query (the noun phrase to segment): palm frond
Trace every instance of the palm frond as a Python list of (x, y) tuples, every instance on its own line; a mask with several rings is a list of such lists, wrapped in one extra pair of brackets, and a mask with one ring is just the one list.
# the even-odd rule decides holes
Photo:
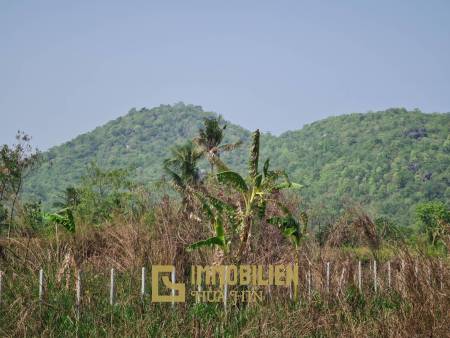
[(242, 145), (242, 141), (239, 140), (239, 141), (235, 143), (229, 144), (220, 145), (217, 147), (220, 152), (225, 151), (231, 151), (236, 149), (240, 146)]
[(230, 170), (226, 164), (217, 156), (213, 156), (211, 159), (212, 163), (215, 165), (218, 170), (219, 171), (223, 172), (227, 171), (231, 171)]
[(186, 189), (186, 185), (181, 177), (167, 166), (163, 166), (165, 171), (169, 176), (172, 184), (175, 188), (176, 189), (180, 191), (185, 191)]

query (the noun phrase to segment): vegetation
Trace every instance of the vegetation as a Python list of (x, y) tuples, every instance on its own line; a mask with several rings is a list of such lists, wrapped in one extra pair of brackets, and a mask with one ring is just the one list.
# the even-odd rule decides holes
[(446, 239), (448, 242), (448, 235), (450, 232), (450, 210), (446, 207), (444, 203), (440, 202), (430, 202), (419, 205), (417, 209), (417, 213), (419, 224), (421, 231), (427, 234), (430, 244), (434, 246), (438, 245), (442, 245), (450, 247), (449, 242), (445, 243)]
[[(0, 229), (0, 269), (3, 273), (0, 306), (0, 336), (192, 336), (307, 337), (350, 336), (447, 336), (449, 324), (449, 285), (450, 212), (448, 204), (448, 162), (447, 115), (430, 115), (400, 110), (328, 119), (278, 137), (261, 134), (258, 129), (252, 134), (228, 124), (226, 131), (219, 120), (195, 107), (179, 104), (132, 113), (74, 141), (46, 152), (42, 167), (28, 180), (30, 187), (47, 186), (46, 176), (53, 175), (52, 186), (58, 185), (64, 168), (68, 170), (68, 178), (43, 205), (37, 197), (46, 197), (34, 189), (34, 200), (19, 198), (23, 180), (38, 156), (29, 148), (4, 146), (0, 163), (1, 213), (9, 226)], [(298, 263), (299, 267), (299, 298), (291, 299), (292, 287), (264, 288), (265, 299), (255, 305), (240, 301), (225, 308), (222, 304), (197, 303), (191, 298), (173, 308), (168, 304), (151, 304), (147, 293), (142, 299), (139, 292), (140, 267), (161, 264), (175, 265), (178, 280), (189, 280), (191, 266), (226, 263), (261, 265)], [(187, 131), (183, 140), (178, 140), (177, 123), (156, 127), (167, 132), (167, 151), (151, 155), (138, 166), (121, 168), (116, 167), (123, 158), (106, 160), (120, 133), (109, 139), (123, 124), (132, 123), (133, 131), (127, 131), (125, 153), (130, 164), (149, 144), (141, 141), (139, 151), (131, 151), (130, 140), (146, 136), (156, 143), (164, 131), (152, 138), (139, 129), (150, 116), (158, 115), (167, 122), (184, 118), (198, 129)], [(158, 174), (169, 176), (149, 184), (138, 181), (147, 178), (146, 160), (162, 156)], [(108, 302), (109, 268), (118, 270), (115, 305)], [(403, 176), (400, 163), (410, 163), (412, 148), (418, 164), (409, 169), (415, 176)], [(39, 302), (37, 271), (42, 268), (45, 272), (44, 297)], [(80, 274), (82, 283), (82, 302), (76, 304), (74, 288)], [(393, 195), (398, 209), (379, 210)], [(65, 162), (78, 157), (83, 166), (75, 164), (72, 171)], [(362, 133), (375, 127), (378, 141), (372, 143), (372, 136)], [(345, 195), (363, 204), (345, 203)], [(347, 132), (358, 141), (347, 145)], [(350, 127), (338, 129), (342, 119)], [(66, 147), (72, 148), (69, 154), (59, 153)], [(242, 156), (246, 148), (250, 149), (249, 156)], [(273, 163), (282, 170), (269, 169)], [(247, 175), (243, 170), (247, 158)]]
[[(262, 133), (262, 164), (269, 153), (273, 167), (284, 168), (292, 180), (303, 185), (301, 196), (313, 227), (336, 221), (346, 208), (359, 204), (375, 217), (384, 217), (403, 226), (411, 226), (414, 222), (415, 207), (420, 203), (436, 200), (445, 202), (450, 200), (450, 126), (450, 114), (424, 114), (419, 111), (407, 111), (403, 109), (391, 109), (383, 112), (356, 114), (333, 117), (304, 126), (301, 130), (288, 132), (277, 137)], [(46, 152), (42, 166), (27, 179), (25, 187), (26, 196), (36, 201), (42, 200), (44, 206), (50, 206), (56, 202), (60, 193), (68, 186), (78, 184), (92, 160), (105, 169), (129, 168), (134, 171), (133, 179), (139, 183), (155, 182), (163, 175), (162, 159), (170, 157), (170, 148), (196, 136), (199, 128), (208, 129), (203, 124), (204, 118), (212, 118), (214, 114), (205, 112), (199, 107), (180, 103), (173, 106), (162, 106), (151, 109), (131, 110), (129, 114)], [(246, 172), (246, 150), (250, 145), (250, 132), (227, 122), (222, 144), (234, 144), (241, 141), (243, 145), (233, 151), (224, 153), (220, 158), (242, 175)], [(200, 161), (199, 168), (206, 171), (209, 166), (206, 161)], [(214, 141), (209, 147), (222, 143)]]
[(192, 141), (188, 141), (181, 145), (177, 145), (171, 149), (172, 157), (164, 160), (164, 170), (169, 176), (175, 189), (182, 193), (183, 197), (183, 205), (187, 208), (191, 197), (190, 193), (190, 188), (194, 188), (198, 186), (201, 179), (200, 174), (200, 170), (198, 167), (198, 161), (202, 158), (203, 153)]
[(199, 129), (199, 134), (194, 140), (201, 148), (206, 155), (211, 166), (211, 174), (214, 168), (215, 158), (220, 158), (220, 154), (225, 151), (230, 151), (236, 148), (240, 145), (240, 141), (233, 144), (221, 144), (223, 140), (224, 136), (224, 131), (227, 125), (220, 126), (222, 118), (219, 115), (219, 118), (204, 118), (204, 127)]
[[(301, 235), (299, 225), (293, 217), (288, 208), (281, 204), (278, 197), (281, 190), (295, 186), (289, 180), (284, 171), (269, 171), (269, 158), (265, 162), (262, 172), (258, 171), (260, 146), (260, 133), (257, 129), (252, 136), (249, 160), (249, 174), (247, 180), (236, 172), (231, 170), (216, 156), (212, 156), (208, 153), (210, 161), (217, 166), (218, 172), (214, 177), (220, 185), (220, 194), (216, 196), (211, 196), (211, 189), (204, 188), (196, 192), (206, 213), (212, 224), (213, 236), (208, 239), (199, 241), (189, 246), (190, 250), (197, 249), (207, 246), (215, 246), (220, 248), (223, 254), (228, 253), (232, 247), (236, 248), (234, 261), (240, 263), (244, 252), (247, 248), (252, 231), (256, 230), (254, 224), (257, 218), (261, 220), (265, 218), (268, 203), (273, 203), (275, 207), (281, 208), (288, 215), (284, 217), (276, 216), (269, 219), (268, 223), (276, 225), (281, 229), (282, 233), (298, 245)], [(225, 232), (223, 213), (227, 213), (230, 222), (228, 227), (229, 231)], [(227, 197), (225, 193), (233, 189), (240, 195), (231, 203), (226, 201), (233, 200), (233, 191)], [(284, 178), (286, 182), (280, 183), (279, 178)], [(212, 120), (208, 119), (204, 122), (207, 124)], [(186, 195), (186, 189), (181, 192)], [(204, 130), (200, 129), (201, 136)], [(190, 162), (188, 158), (186, 162)]]
[(19, 200), (19, 196), (22, 190), (24, 178), (32, 167), (37, 163), (39, 154), (37, 150), (33, 150), (30, 144), (31, 138), (26, 134), (19, 131), (16, 137), (17, 144), (11, 147), (5, 144), (0, 148), (0, 232), (6, 224), (8, 227), (8, 237), (9, 237), (16, 207)]
[[(2, 299), (0, 306), (0, 336), (62, 336), (99, 337), (110, 336), (233, 337), (237, 336), (260, 337), (317, 337), (392, 336), (399, 337), (422, 336), (446, 336), (449, 324), (448, 312), (450, 281), (447, 256), (436, 258), (422, 253), (397, 241), (391, 245), (381, 240), (378, 257), (379, 275), (378, 292), (373, 291), (370, 267), (374, 258), (370, 251), (365, 252), (364, 238), (359, 242), (331, 245), (330, 241), (321, 248), (311, 235), (300, 248), (300, 301), (290, 301), (288, 290), (282, 287), (273, 288), (270, 296), (265, 288), (264, 301), (256, 305), (230, 304), (226, 313), (222, 304), (197, 304), (189, 297), (187, 303), (176, 305), (150, 303), (149, 294), (142, 301), (139, 294), (141, 267), (156, 264), (175, 264), (178, 278), (189, 280), (189, 266), (194, 265), (208, 265), (214, 262), (213, 256), (203, 254), (205, 250), (186, 252), (187, 245), (203, 238), (210, 226), (208, 219), (185, 218), (179, 213), (180, 207), (178, 200), (167, 197), (154, 202), (149, 197), (143, 207), (143, 213), (131, 216), (124, 213), (117, 213), (109, 220), (95, 226), (78, 222), (74, 234), (62, 229), (58, 236), (44, 231), (30, 239), (16, 234), (9, 248), (0, 258), (0, 270), (4, 271)], [(273, 227), (263, 223), (261, 227), (264, 238), (244, 257), (247, 264), (291, 263), (293, 258), (293, 247)], [(116, 305), (109, 306), (109, 270), (113, 266), (117, 271)], [(75, 301), (75, 282), (78, 269), (82, 271), (82, 303), (78, 308)], [(38, 268), (45, 270), (45, 291), (43, 303), (38, 302)], [(324, 268), (327, 262), (331, 262), (331, 294), (326, 293)], [(363, 263), (362, 293), (358, 290), (356, 274), (358, 259)], [(392, 288), (387, 285), (387, 260), (392, 264)], [(312, 294), (308, 295), (307, 272), (311, 270)], [(358, 225), (356, 217), (347, 221)], [(203, 210), (192, 210), (200, 215)]]

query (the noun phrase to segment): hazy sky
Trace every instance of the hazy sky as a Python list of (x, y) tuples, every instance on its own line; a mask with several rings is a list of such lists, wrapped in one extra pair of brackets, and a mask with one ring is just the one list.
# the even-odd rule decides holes
[(246, 127), (279, 133), (331, 115), (397, 107), (418, 108), (427, 112), (450, 112), (450, 1), (421, 0), (355, 1), (212, 1), (111, 1), (43, 1), (0, 0), (0, 144), (12, 141), (17, 129), (24, 130), (33, 136), (35, 144), (42, 149), (61, 143), (128, 112), (130, 108), (150, 107), (180, 101), (192, 103), (222, 114), (225, 118)]

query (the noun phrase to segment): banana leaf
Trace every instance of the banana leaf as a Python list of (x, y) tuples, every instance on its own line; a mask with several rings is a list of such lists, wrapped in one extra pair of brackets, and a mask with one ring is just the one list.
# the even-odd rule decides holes
[(229, 185), (233, 187), (241, 192), (246, 192), (248, 191), (248, 187), (245, 181), (238, 173), (231, 171), (223, 171), (225, 172), (220, 172), (216, 174), (217, 178), (220, 183)]

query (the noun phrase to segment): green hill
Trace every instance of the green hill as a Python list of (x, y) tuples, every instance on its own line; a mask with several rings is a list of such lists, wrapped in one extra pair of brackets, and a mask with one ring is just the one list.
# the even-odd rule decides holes
[(356, 114), (333, 117), (307, 125), (299, 131), (288, 132), (270, 141), (264, 151), (270, 154), (276, 165), (283, 165), (295, 180), (299, 180), (306, 185), (303, 193), (309, 204), (315, 207), (319, 215), (336, 215), (347, 203), (358, 202), (373, 214), (392, 218), (403, 224), (411, 223), (415, 205), (420, 202), (437, 199), (450, 202), (450, 114), (425, 114), (418, 111), (407, 111), (403, 109), (391, 109), (383, 112)]
[[(263, 135), (262, 144), (263, 158), (269, 156), (274, 166), (286, 168), (292, 179), (305, 185), (301, 195), (313, 218), (322, 221), (333, 218), (341, 212), (346, 204), (359, 203), (372, 213), (393, 218), (404, 225), (410, 223), (414, 206), (419, 202), (436, 199), (450, 201), (450, 114), (429, 114), (401, 109), (391, 109), (381, 112), (331, 117), (305, 126), (301, 130), (287, 132), (277, 137), (267, 134)], [(132, 110), (125, 116), (108, 123), (46, 152), (42, 166), (27, 179), (25, 188), (27, 196), (43, 200), (47, 205), (51, 204), (65, 187), (76, 183), (85, 172), (87, 164), (94, 161), (103, 168), (133, 168), (137, 180), (141, 182), (153, 182), (162, 176), (162, 160), (167, 157), (171, 146), (195, 135), (204, 118), (214, 114), (203, 111), (201, 107), (179, 103), (172, 106), (164, 105), (151, 109)], [(234, 142), (240, 139), (245, 143), (240, 149), (224, 156), (224, 160), (232, 166), (245, 170), (250, 132), (229, 122), (226, 131), (226, 142)]]

